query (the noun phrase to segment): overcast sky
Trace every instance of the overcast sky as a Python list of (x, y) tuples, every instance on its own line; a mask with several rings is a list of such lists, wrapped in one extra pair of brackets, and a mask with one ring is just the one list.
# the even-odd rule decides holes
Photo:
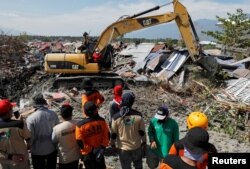
[[(121, 15), (132, 15), (143, 11), (158, 5), (162, 5), (171, 1), (159, 0), (1, 0), (0, 11), (0, 27), (22, 31), (38, 35), (58, 35), (81, 36), (84, 31), (88, 32), (93, 36), (98, 36), (109, 25), (117, 20)], [(226, 12), (235, 13), (237, 8), (242, 8), (244, 13), (250, 13), (250, 0), (179, 0), (187, 9), (193, 20), (202, 19), (211, 19), (215, 20), (216, 16), (227, 17)], [(150, 13), (150, 15), (173, 11), (173, 7), (172, 4), (162, 8), (156, 12)]]

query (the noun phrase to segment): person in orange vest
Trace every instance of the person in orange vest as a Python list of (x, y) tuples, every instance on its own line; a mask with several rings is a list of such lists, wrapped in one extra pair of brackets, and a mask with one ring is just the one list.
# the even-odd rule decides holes
[[(85, 92), (86, 93), (82, 94), (82, 108), (87, 101), (91, 101), (95, 103), (95, 105), (99, 107), (104, 101), (105, 100), (102, 94), (97, 90), (93, 88), (93, 84), (92, 84), (91, 80), (87, 79), (89, 80), (85, 80), (83, 84), (83, 89), (84, 87)], [(83, 117), (85, 117), (84, 110), (83, 112)]]
[(99, 116), (98, 112), (98, 108), (94, 102), (90, 101), (89, 101), (84, 104), (84, 109), (86, 116), (87, 117), (77, 123), (75, 134), (77, 142), (80, 148), (80, 152), (82, 156), (83, 164), (84, 162), (85, 169), (106, 169), (106, 167), (104, 157), (104, 153), (105, 149), (109, 144), (110, 136), (109, 129), (107, 124), (103, 118)]
[(208, 159), (208, 153), (215, 153), (217, 152), (213, 144), (209, 143), (209, 135), (206, 129), (199, 127), (192, 127), (187, 133), (184, 138), (174, 143), (169, 152), (170, 155), (165, 158), (164, 159), (160, 166), (160, 169), (195, 169), (195, 168), (200, 169), (204, 169), (207, 167)]
[[(185, 140), (185, 138), (174, 143), (171, 147), (169, 151), (169, 154), (181, 156), (186, 156), (188, 155), (188, 151), (192, 156), (200, 156), (200, 157), (202, 160), (197, 161), (196, 166), (199, 169), (204, 169), (207, 167), (208, 161), (208, 153), (217, 153), (217, 149), (216, 148), (213, 144), (209, 143), (206, 143), (206, 152), (202, 154), (198, 154), (195, 152), (185, 150), (185, 142), (182, 140)], [(208, 119), (206, 115), (204, 113), (200, 112), (191, 112), (188, 116), (186, 122), (187, 120), (187, 126), (190, 132), (193, 128), (197, 128), (194, 130), (200, 130), (204, 133), (205, 131), (205, 134), (203, 135), (208, 135), (206, 129), (207, 131), (208, 125)]]

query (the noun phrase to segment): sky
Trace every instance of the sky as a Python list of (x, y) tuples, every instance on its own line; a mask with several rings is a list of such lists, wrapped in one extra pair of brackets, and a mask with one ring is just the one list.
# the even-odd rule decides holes
[[(87, 32), (93, 36), (99, 36), (105, 28), (117, 20), (124, 15), (133, 15), (141, 12), (156, 6), (165, 4), (172, 1), (158, 0), (1, 0), (0, 11), (0, 28), (2, 27), (9, 30), (16, 30), (30, 34), (52, 36), (82, 36), (82, 32)], [(193, 20), (202, 19), (211, 19), (216, 20), (216, 16), (225, 17), (227, 16), (227, 12), (235, 13), (238, 8), (242, 8), (244, 13), (250, 13), (250, 0), (179, 0), (186, 8)], [(172, 4), (163, 7), (159, 10), (151, 13), (149, 15), (163, 14), (164, 13), (173, 11), (173, 5)]]

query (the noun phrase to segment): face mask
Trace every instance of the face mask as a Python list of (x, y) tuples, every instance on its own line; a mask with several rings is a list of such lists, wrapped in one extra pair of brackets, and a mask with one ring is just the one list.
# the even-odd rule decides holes
[(204, 161), (203, 156), (203, 154), (195, 154), (191, 152), (184, 147), (184, 156), (192, 160), (202, 163)]

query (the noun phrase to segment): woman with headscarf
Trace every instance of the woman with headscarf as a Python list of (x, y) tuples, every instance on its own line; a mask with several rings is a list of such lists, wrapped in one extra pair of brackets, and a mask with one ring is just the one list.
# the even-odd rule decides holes
[(135, 95), (131, 92), (127, 92), (122, 95), (122, 100), (120, 106), (121, 106), (120, 111), (113, 116), (111, 130), (111, 145), (113, 149), (116, 149), (116, 146), (119, 150), (119, 157), (121, 164), (121, 169), (128, 169), (132, 168), (131, 165), (133, 163), (135, 169), (142, 169), (142, 159), (143, 155), (142, 153), (145, 148), (146, 142), (145, 128), (145, 124), (141, 113), (137, 111), (132, 108), (135, 99)]

